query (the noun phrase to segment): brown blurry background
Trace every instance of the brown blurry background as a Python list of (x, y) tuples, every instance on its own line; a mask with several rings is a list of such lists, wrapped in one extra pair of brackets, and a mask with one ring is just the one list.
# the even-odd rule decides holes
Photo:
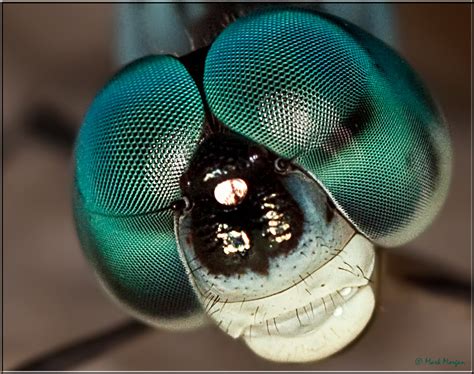
[[(85, 4), (63, 5), (3, 4), (4, 56), (3, 94), (4, 106), (3, 120), (4, 306), (4, 369), (10, 369), (30, 358), (75, 340), (104, 330), (128, 318), (101, 290), (82, 254), (76, 237), (71, 214), (72, 140), (95, 93), (126, 58), (120, 49), (120, 22), (117, 4)], [(391, 4), (389, 11), (392, 15), (388, 37), (420, 74), (441, 106), (451, 129), (454, 153), (454, 168), (451, 190), (443, 210), (431, 227), (417, 239), (405, 247), (384, 251), (386, 256), (378, 315), (365, 335), (349, 349), (323, 362), (301, 365), (281, 365), (259, 359), (239, 341), (235, 341), (213, 326), (190, 332), (176, 333), (154, 330), (76, 368), (82, 370), (443, 370), (469, 370), (471, 366), (470, 345), (470, 301), (465, 287), (470, 283), (470, 42), (470, 5), (449, 5)], [(456, 368), (448, 365), (415, 365), (417, 357), (446, 358), (465, 362)], [(401, 279), (406, 272), (434, 277), (427, 287)], [(205, 12), (217, 14), (227, 9), (224, 5), (206, 5)], [(191, 27), (193, 35), (200, 35), (207, 22), (200, 22)], [(436, 278), (441, 273), (454, 280), (451, 288), (443, 278)], [(164, 39), (172, 37), (174, 31), (170, 29)]]

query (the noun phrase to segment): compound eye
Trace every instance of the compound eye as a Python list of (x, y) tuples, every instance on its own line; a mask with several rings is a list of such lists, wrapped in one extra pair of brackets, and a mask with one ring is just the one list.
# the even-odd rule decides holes
[(161, 327), (176, 329), (190, 327), (201, 320), (202, 311), (187, 277), (177, 249), (172, 210), (186, 210), (186, 203), (181, 198), (179, 178), (183, 174), (199, 140), (205, 115), (198, 88), (186, 69), (177, 59), (169, 56), (151, 56), (139, 60), (123, 68), (100, 92), (94, 100), (86, 116), (77, 141), (75, 152), (76, 163), (74, 212), (78, 233), (83, 249), (108, 292), (137, 317)]
[[(248, 138), (296, 164), (315, 177), (348, 220), (371, 241), (383, 246), (398, 246), (413, 239), (431, 223), (445, 199), (450, 180), (451, 148), (449, 134), (442, 116), (420, 80), (404, 59), (382, 42), (355, 26), (334, 17), (300, 10), (272, 10), (239, 20), (227, 27), (213, 43), (207, 55), (203, 82), (210, 111), (231, 130)], [(285, 173), (284, 167), (278, 163), (275, 172)]]

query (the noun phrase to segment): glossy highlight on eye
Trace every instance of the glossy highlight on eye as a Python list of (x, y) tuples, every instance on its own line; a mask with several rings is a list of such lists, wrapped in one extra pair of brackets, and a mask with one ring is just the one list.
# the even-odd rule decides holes
[(214, 190), (214, 195), (216, 199), (220, 204), (227, 205), (236, 205), (240, 203), (245, 197), (247, 193), (248, 188), (246, 182), (239, 178), (232, 178), (219, 183)]
[(237, 253), (241, 255), (245, 255), (246, 251), (248, 251), (251, 247), (249, 238), (245, 231), (241, 231), (229, 230), (229, 226), (226, 224), (220, 224), (218, 227), (217, 237), (223, 240), (223, 250), (226, 255), (233, 254)]

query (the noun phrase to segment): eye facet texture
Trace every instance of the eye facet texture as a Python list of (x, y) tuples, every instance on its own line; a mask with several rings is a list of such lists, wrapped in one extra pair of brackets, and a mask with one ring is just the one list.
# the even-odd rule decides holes
[(376, 243), (387, 246), (399, 245), (412, 239), (429, 224), (444, 200), (449, 182), (451, 153), (449, 139), (443, 120), (423, 86), (405, 61), (385, 44), (356, 27), (334, 17), (298, 10), (274, 10), (260, 13), (237, 21), (226, 28), (211, 46), (205, 63), (204, 88), (210, 109), (229, 128), (267, 147), (281, 156), (293, 159), (317, 179), (343, 213), (359, 230)]
[(165, 55), (143, 59), (131, 64), (114, 77), (96, 97), (85, 119), (76, 147), (76, 174), (75, 215), (80, 238), (87, 255), (93, 263), (106, 288), (125, 305), (143, 319), (160, 324), (168, 325), (176, 319), (194, 320), (196, 312), (200, 310), (177, 251), (171, 211), (154, 212), (161, 208), (165, 208), (180, 197), (179, 180), (197, 144), (204, 120), (204, 110), (199, 92), (193, 80), (184, 67), (177, 59)]

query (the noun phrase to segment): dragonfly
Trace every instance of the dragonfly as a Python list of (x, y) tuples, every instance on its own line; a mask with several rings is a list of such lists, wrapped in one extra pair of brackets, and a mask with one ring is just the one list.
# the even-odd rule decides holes
[(374, 311), (376, 300), (378, 246), (398, 246), (406, 243), (423, 231), (440, 209), (449, 185), (451, 154), (449, 136), (439, 111), (416, 74), (396, 52), (374, 37), (342, 19), (313, 11), (290, 9), (260, 11), (237, 20), (224, 29), (211, 44), (178, 58), (171, 56), (151, 56), (134, 61), (116, 74), (97, 96), (87, 114), (76, 144), (75, 216), (80, 240), (105, 289), (131, 314), (150, 325), (172, 329), (192, 328), (212, 320), (227, 334), (243, 340), (257, 354), (272, 361), (301, 362), (323, 359), (345, 348), (364, 330)]

